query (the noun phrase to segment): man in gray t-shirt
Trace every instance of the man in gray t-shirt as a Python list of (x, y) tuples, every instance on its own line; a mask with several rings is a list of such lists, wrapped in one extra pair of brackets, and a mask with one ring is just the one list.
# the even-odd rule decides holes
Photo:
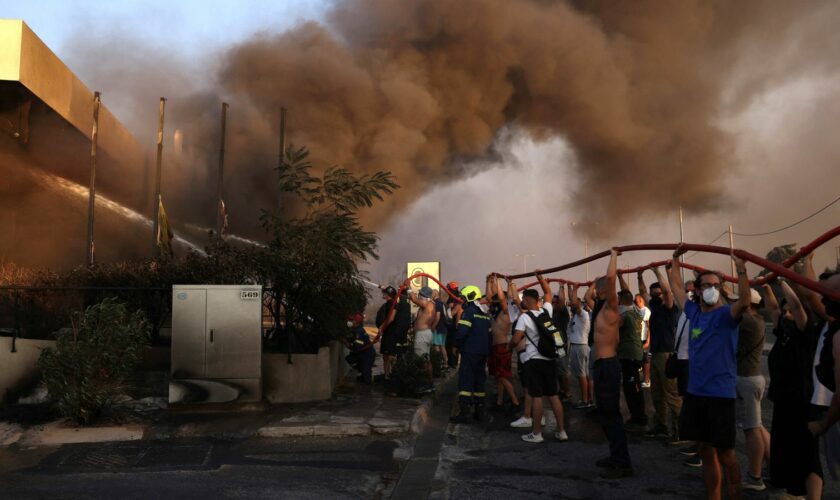
[(570, 369), (572, 376), (577, 377), (580, 385), (581, 400), (572, 407), (577, 409), (594, 407), (591, 396), (589, 370), (590, 347), (588, 343), (591, 325), (589, 314), (583, 307), (578, 295), (578, 290), (577, 286), (568, 285), (568, 295), (570, 299), (570, 320), (568, 326)]
[(736, 388), (741, 409), (741, 424), (747, 444), (748, 466), (749, 477), (744, 482), (744, 487), (757, 490), (763, 489), (764, 485), (761, 477), (762, 465), (765, 459), (769, 459), (770, 435), (763, 425), (761, 415), (761, 401), (765, 394), (766, 381), (761, 371), (761, 358), (765, 341), (765, 321), (758, 309), (762, 304), (762, 298), (756, 290), (751, 289), (751, 305), (743, 315), (739, 327), (739, 337), (736, 355), (737, 363), (737, 377)]

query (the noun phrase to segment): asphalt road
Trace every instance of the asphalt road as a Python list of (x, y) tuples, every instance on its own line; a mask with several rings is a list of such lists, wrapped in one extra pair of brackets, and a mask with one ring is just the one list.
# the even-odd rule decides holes
[[(31, 498), (362, 498), (507, 499), (536, 498), (612, 499), (635, 498), (704, 498), (701, 470), (685, 466), (676, 446), (630, 433), (630, 450), (636, 472), (635, 477), (619, 480), (602, 480), (593, 462), (609, 453), (600, 427), (580, 410), (567, 409), (566, 419), (570, 442), (560, 443), (549, 437), (542, 445), (521, 442), (523, 430), (509, 428), (510, 416), (492, 413), (485, 422), (457, 426), (447, 423), (454, 398), (454, 379), (445, 389), (420, 436), (343, 438), (255, 439), (225, 441), (196, 439), (155, 442), (67, 445), (57, 449), (14, 450), (0, 448), (0, 498), (26, 499)], [(784, 498), (780, 490), (769, 489), (761, 493), (745, 492), (746, 499)], [(840, 483), (827, 480), (824, 499), (840, 498)], [(742, 435), (739, 431), (737, 450), (743, 469), (746, 464)], [(764, 409), (765, 422), (769, 422), (771, 406), (768, 402)], [(551, 421), (546, 430), (554, 430)]]
[[(7, 471), (0, 475), (0, 497), (18, 499), (41, 498), (117, 498), (125, 499), (212, 498), (388, 498), (400, 472), (394, 457), (399, 441), (368, 438), (319, 439), (310, 438), (300, 440), (254, 439), (235, 441), (214, 441), (198, 439), (158, 442), (150, 441), (100, 444), (66, 445), (44, 456), (44, 450), (20, 451), (14, 461), (8, 455), (3, 461)], [(36, 462), (9, 472), (14, 463)]]

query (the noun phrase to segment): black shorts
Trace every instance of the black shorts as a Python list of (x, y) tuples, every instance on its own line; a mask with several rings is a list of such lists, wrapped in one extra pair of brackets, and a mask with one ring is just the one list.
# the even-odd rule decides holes
[(516, 353), (517, 361), (517, 372), (518, 376), (523, 388), (527, 388), (527, 381), (525, 377), (525, 364), (522, 360), (522, 354), (525, 352), (521, 351)]
[(695, 441), (710, 444), (719, 450), (734, 449), (736, 437), (735, 398), (708, 397), (686, 394), (683, 400), (679, 423), (680, 437), (685, 440)]
[(555, 360), (530, 359), (525, 364), (525, 375), (527, 382), (528, 394), (533, 397), (548, 397), (558, 395), (558, 384), (556, 363)]
[(399, 355), (404, 351), (405, 337), (398, 333), (388, 332), (384, 332), (381, 340), (380, 351), (380, 355)]

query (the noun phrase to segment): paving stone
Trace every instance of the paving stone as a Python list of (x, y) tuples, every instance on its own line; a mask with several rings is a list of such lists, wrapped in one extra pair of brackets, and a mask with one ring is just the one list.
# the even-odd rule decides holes
[(290, 437), (313, 436), (315, 426), (307, 424), (301, 425), (287, 425), (267, 426), (260, 428), (257, 432), (258, 436), (275, 438)]
[(313, 427), (313, 435), (318, 436), (366, 436), (371, 434), (371, 427), (366, 424), (320, 424)]

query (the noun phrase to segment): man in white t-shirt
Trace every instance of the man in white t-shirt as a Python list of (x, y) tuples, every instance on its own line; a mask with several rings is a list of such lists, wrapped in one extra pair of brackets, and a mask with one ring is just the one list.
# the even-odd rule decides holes
[(650, 335), (649, 337), (651, 311), (646, 305), (646, 300), (642, 293), (634, 295), (634, 301), (636, 308), (642, 313), (641, 337), (644, 353), (642, 369), (644, 377), (641, 386), (644, 388), (650, 388)]
[(589, 372), (589, 361), (590, 355), (589, 338), (591, 326), (589, 312), (584, 309), (578, 295), (578, 286), (568, 285), (568, 294), (570, 301), (570, 318), (568, 329), (570, 368), (573, 377), (577, 377), (580, 385), (581, 397), (580, 401), (574, 405), (574, 409), (586, 409), (594, 406), (591, 396)]
[(538, 273), (537, 278), (544, 292), (543, 303), (540, 308), (540, 295), (536, 290), (528, 289), (523, 294), (523, 303), (526, 309), (518, 318), (511, 343), (513, 349), (524, 339), (526, 343), (522, 359), (525, 363), (525, 373), (526, 383), (531, 401), (532, 432), (521, 437), (525, 442), (539, 443), (544, 441), (542, 434), (543, 406), (543, 397), (548, 397), (557, 423), (555, 437), (561, 442), (569, 439), (564, 427), (563, 407), (558, 394), (557, 368), (555, 360), (541, 355), (537, 347), (539, 340), (539, 331), (534, 319), (545, 313), (550, 319), (554, 310), (551, 303), (552, 293), (547, 281)]

